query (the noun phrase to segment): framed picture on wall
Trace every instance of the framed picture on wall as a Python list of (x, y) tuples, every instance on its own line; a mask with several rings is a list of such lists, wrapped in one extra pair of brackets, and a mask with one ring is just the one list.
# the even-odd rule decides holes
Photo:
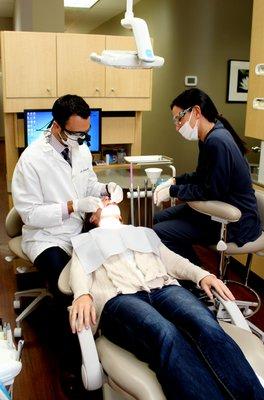
[(228, 63), (228, 67), (227, 98), (227, 102), (231, 102), (240, 103), (247, 101), (248, 83), (249, 77), (249, 61), (229, 60)]

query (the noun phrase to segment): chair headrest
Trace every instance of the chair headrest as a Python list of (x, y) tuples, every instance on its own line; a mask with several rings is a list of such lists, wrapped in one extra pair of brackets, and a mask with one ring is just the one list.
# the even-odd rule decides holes
[(23, 223), (20, 216), (14, 207), (9, 211), (9, 212), (6, 217), (5, 225), (6, 231), (9, 237), (14, 238), (12, 237), (20, 236), (22, 232), (22, 229)]

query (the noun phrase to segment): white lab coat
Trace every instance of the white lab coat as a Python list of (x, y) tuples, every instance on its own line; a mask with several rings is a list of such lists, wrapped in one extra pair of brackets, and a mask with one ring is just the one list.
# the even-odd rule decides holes
[(70, 255), (72, 250), (71, 238), (81, 232), (83, 223), (81, 213), (71, 213), (70, 218), (62, 219), (62, 204), (68, 201), (89, 196), (100, 197), (101, 192), (105, 190), (105, 184), (99, 183), (92, 167), (92, 159), (91, 154), (87, 146), (80, 146), (72, 155), (72, 168), (68, 163), (49, 143), (47, 139), (43, 138), (24, 150), (15, 168), (12, 181), (12, 192), (14, 205), (24, 223), (22, 234), (22, 249), (32, 262), (41, 253), (49, 247), (58, 246), (65, 250)]

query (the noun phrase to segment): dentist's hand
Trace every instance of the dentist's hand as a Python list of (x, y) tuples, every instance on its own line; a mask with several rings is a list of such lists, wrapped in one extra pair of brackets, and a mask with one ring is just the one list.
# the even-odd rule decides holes
[(92, 298), (89, 294), (81, 296), (74, 301), (70, 310), (69, 318), (71, 327), (73, 333), (80, 332), (84, 329), (88, 329), (92, 323), (94, 326), (96, 323), (96, 314), (95, 309)]
[(202, 279), (199, 283), (201, 287), (206, 293), (211, 300), (213, 296), (211, 289), (215, 289), (220, 296), (225, 300), (229, 300), (234, 301), (235, 299), (233, 295), (226, 285), (219, 279), (214, 275), (208, 275)]
[(123, 199), (123, 191), (121, 187), (114, 182), (111, 182), (107, 184), (107, 190), (110, 196), (111, 202), (118, 203), (120, 203)]
[(170, 186), (176, 183), (174, 178), (171, 178), (157, 186), (154, 192), (154, 205), (155, 203), (158, 207), (162, 202), (165, 202), (170, 200)]
[(73, 200), (72, 207), (73, 205), (73, 211), (76, 212), (83, 212), (85, 213), (94, 212), (99, 208), (101, 207), (101, 199), (96, 197), (90, 196), (89, 196), (82, 199), (79, 199)]
[(95, 212), (93, 213), (89, 220), (89, 222), (94, 224), (94, 225), (98, 226), (100, 221), (102, 209), (100, 208)]

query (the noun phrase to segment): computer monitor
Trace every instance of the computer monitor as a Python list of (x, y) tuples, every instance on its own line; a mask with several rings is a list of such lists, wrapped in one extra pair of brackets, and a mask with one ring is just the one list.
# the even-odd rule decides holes
[[(25, 138), (25, 147), (31, 144), (41, 137), (51, 121), (53, 120), (51, 109), (44, 109), (40, 110), (34, 109), (24, 110), (24, 116)], [(89, 134), (91, 137), (90, 144), (89, 148), (92, 153), (100, 152), (101, 148), (101, 109), (97, 108), (91, 108), (90, 111), (91, 111), (90, 118), (91, 128)]]

